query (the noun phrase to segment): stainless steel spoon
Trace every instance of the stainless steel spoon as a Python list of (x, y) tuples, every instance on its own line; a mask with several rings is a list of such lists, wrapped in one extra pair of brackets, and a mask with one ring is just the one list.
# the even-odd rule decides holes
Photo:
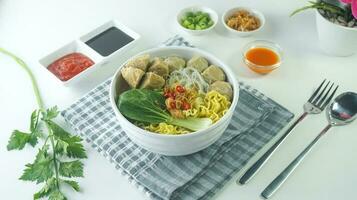
[(288, 177), (301, 162), (307, 154), (317, 142), (331, 127), (336, 126), (340, 126), (345, 125), (350, 123), (357, 118), (357, 93), (348, 92), (341, 94), (330, 104), (329, 109), (326, 109), (327, 116), (328, 120), (328, 124), (319, 134), (300, 154), (280, 173), (265, 189), (260, 195), (266, 199), (272, 196), (278, 189), (287, 179)]

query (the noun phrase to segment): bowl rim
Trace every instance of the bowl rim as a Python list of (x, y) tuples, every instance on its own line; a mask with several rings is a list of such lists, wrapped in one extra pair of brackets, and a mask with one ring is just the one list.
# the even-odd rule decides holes
[[(248, 7), (242, 6), (237, 6), (239, 7), (234, 7), (226, 10), (223, 14), (221, 18), (221, 20), (225, 28), (235, 33), (244, 34), (242, 33), (251, 34), (260, 31), (265, 25), (266, 20), (264, 14), (260, 11), (256, 9)], [(259, 19), (261, 23), (260, 27), (257, 28), (257, 29), (250, 31), (239, 31), (228, 26), (225, 20), (229, 12), (233, 11), (234, 10), (246, 10), (250, 13), (251, 13)]]
[[(239, 94), (240, 87), (238, 82), (231, 69), (219, 59), (213, 55), (207, 52), (200, 49), (196, 48), (177, 46), (169, 46), (165, 47), (159, 47), (148, 49), (137, 54), (133, 56), (126, 61), (118, 68), (113, 77), (111, 81), (109, 95), (112, 108), (116, 114), (116, 118), (120, 117), (124, 121), (125, 125), (129, 125), (133, 129), (137, 130), (137, 133), (142, 135), (144, 134), (148, 134), (153, 137), (160, 138), (180, 138), (191, 137), (200, 135), (204, 134), (208, 131), (214, 129), (224, 123), (229, 117), (229, 113), (233, 114), (238, 102)], [(120, 73), (121, 68), (130, 60), (144, 54), (148, 54), (151, 52), (163, 50), (176, 50), (174, 49), (180, 50), (184, 50), (193, 51), (193, 53), (199, 54), (205, 57), (210, 57), (216, 60), (220, 65), (226, 73), (232, 80), (232, 82), (228, 82), (233, 86), (233, 98), (230, 107), (224, 116), (215, 123), (205, 129), (184, 134), (172, 135), (174, 134), (161, 134), (149, 131), (136, 126), (132, 123), (123, 115), (121, 113), (117, 107), (114, 95), (115, 85), (116, 85), (116, 81)], [(124, 122), (119, 122), (122, 127)]]
[[(242, 57), (244, 62), (249, 64), (257, 68), (270, 68), (275, 69), (279, 67), (282, 64), (284, 60), (284, 56), (282, 47), (278, 44), (272, 41), (266, 40), (255, 40), (250, 42), (249, 42), (243, 46)], [(246, 53), (252, 48), (251, 46), (255, 43), (265, 43), (275, 47), (269, 47), (271, 46), (265, 47), (265, 48), (269, 49), (275, 52), (279, 57), (279, 62), (276, 62), (278, 63), (272, 65), (268, 65), (264, 66), (265, 65), (259, 65), (250, 61), (250, 60), (246, 58)], [(276, 49), (278, 50), (275, 50)]]
[[(178, 12), (176, 16), (176, 20), (175, 20), (179, 27), (186, 31), (197, 32), (206, 32), (212, 30), (217, 24), (219, 20), (219, 17), (216, 11), (213, 9), (209, 7), (205, 6), (197, 5), (192, 5), (194, 6), (189, 6), (182, 9)], [(196, 30), (188, 29), (181, 25), (180, 21), (181, 17), (184, 13), (184, 11), (188, 10), (191, 9), (197, 9), (197, 11), (201, 11), (206, 12), (202, 10), (207, 10), (211, 13), (207, 13), (211, 15), (212, 13), (214, 16), (215, 17), (210, 16), (214, 23), (213, 24), (213, 25), (205, 29), (200, 30)]]

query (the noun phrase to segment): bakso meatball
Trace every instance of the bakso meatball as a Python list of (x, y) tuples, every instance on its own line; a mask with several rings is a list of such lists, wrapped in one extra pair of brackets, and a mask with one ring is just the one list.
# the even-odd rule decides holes
[(156, 74), (165, 78), (167, 77), (169, 73), (169, 69), (168, 64), (166, 64), (163, 60), (159, 58), (155, 58), (153, 62), (147, 71), (152, 72)]
[(141, 79), (145, 73), (143, 70), (137, 68), (131, 67), (125, 67), (121, 69), (121, 73), (123, 77), (128, 84), (131, 88), (136, 88), (140, 82)]
[(225, 74), (221, 68), (214, 65), (212, 65), (203, 71), (202, 75), (208, 83), (212, 83), (216, 81), (224, 81), (226, 77), (225, 78)]
[(150, 55), (146, 54), (141, 56), (140, 56), (129, 61), (128, 62), (125, 66), (127, 67), (131, 67), (140, 69), (145, 72), (146, 71), (149, 64), (150, 59)]
[(175, 56), (169, 56), (171, 57), (167, 57), (164, 61), (167, 65), (168, 64), (169, 69), (169, 73), (173, 72), (171, 71), (179, 70), (185, 67), (186, 63), (187, 62), (183, 59), (179, 57)]
[(160, 89), (164, 86), (165, 82), (165, 79), (162, 77), (152, 72), (147, 72), (144, 77), (141, 85), (140, 88), (151, 89)]
[(208, 61), (204, 58), (199, 56), (195, 56), (191, 58), (187, 63), (187, 67), (191, 67), (194, 68), (200, 72), (204, 71), (208, 66)]
[(209, 90), (210, 91), (214, 90), (215, 91), (216, 91), (222, 95), (226, 96), (228, 100), (231, 100), (233, 95), (232, 85), (231, 87), (230, 83), (223, 81), (217, 81), (210, 85)]

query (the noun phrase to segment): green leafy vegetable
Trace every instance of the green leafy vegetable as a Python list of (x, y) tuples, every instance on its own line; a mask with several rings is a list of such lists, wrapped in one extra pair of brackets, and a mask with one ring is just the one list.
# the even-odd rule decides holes
[[(35, 199), (47, 198), (50, 200), (65, 200), (67, 199), (61, 191), (61, 184), (63, 183), (72, 187), (75, 191), (79, 191), (80, 188), (77, 182), (72, 180), (64, 180), (59, 177), (83, 177), (83, 163), (78, 159), (87, 158), (85, 150), (82, 144), (82, 139), (77, 136), (73, 136), (56, 123), (53, 120), (58, 116), (59, 112), (57, 106), (51, 108), (45, 109), (39, 91), (36, 80), (28, 66), (18, 57), (4, 49), (0, 48), (0, 52), (12, 58), (26, 71), (30, 78), (38, 105), (39, 108), (31, 113), (29, 132), (23, 132), (18, 130), (14, 130), (10, 137), (7, 147), (7, 150), (21, 150), (28, 144), (35, 147), (40, 139), (44, 140), (42, 147), (39, 150), (33, 163), (27, 164), (25, 170), (19, 180), (32, 181), (37, 183), (44, 183), (43, 188), (32, 196)], [(40, 129), (41, 124), (46, 127), (47, 130), (45, 135)], [(76, 158), (76, 160), (72, 160), (69, 158)]]
[(155, 124), (163, 122), (170, 124), (179, 126), (195, 131), (209, 127), (212, 123), (211, 119), (207, 118), (196, 118), (180, 119), (174, 118), (164, 109), (165, 105), (165, 99), (161, 93), (155, 91), (144, 89), (134, 89), (123, 92), (119, 97), (118, 102), (118, 107), (121, 113), (128, 118), (134, 120), (141, 122), (147, 123), (151, 123)]

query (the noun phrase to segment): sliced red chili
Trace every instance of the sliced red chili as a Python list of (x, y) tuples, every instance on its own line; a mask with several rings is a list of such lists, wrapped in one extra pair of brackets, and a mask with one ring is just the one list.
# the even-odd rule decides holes
[(183, 110), (188, 110), (192, 107), (191, 106), (189, 103), (185, 102), (183, 102), (181, 107), (182, 107)]
[(171, 101), (169, 104), (171, 109), (176, 109), (176, 102), (175, 101)]
[(183, 86), (179, 85), (176, 86), (176, 91), (180, 93), (184, 93), (185, 92), (185, 88)]
[(167, 98), (168, 98), (172, 95), (171, 94), (169, 91), (165, 91), (164, 93), (164, 97)]

